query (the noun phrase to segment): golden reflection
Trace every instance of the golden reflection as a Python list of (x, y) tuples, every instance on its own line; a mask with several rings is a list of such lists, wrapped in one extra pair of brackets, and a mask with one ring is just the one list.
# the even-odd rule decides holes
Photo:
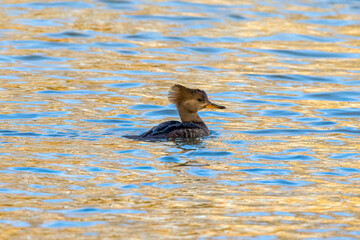
[[(275, 236), (282, 239), (346, 237), (355, 238), (359, 220), (358, 179), (359, 130), (358, 115), (337, 116), (322, 114), (323, 109), (358, 109), (358, 101), (305, 99), (306, 94), (355, 91), (359, 68), (359, 14), (340, 14), (344, 4), (335, 4), (325, 8), (308, 4), (263, 4), (248, 0), (235, 7), (233, 1), (203, 0), (186, 2), (186, 11), (162, 1), (154, 1), (150, 4), (143, 3), (126, 9), (106, 7), (105, 1), (61, 1), (70, 5), (66, 7), (41, 6), (54, 1), (4, 0), (0, 13), (1, 41), (0, 50), (1, 72), (0, 99), (1, 103), (0, 152), (1, 165), (0, 230), (4, 239), (50, 239), (60, 236), (65, 239), (114, 239), (118, 238), (149, 239), (239, 237)], [(167, 90), (175, 83), (207, 90), (213, 100), (228, 107), (227, 113), (205, 113), (203, 118), (217, 135), (213, 138), (187, 141), (161, 142), (134, 142), (120, 137), (125, 133), (143, 130), (162, 121), (174, 119), (172, 114), (160, 119), (153, 111), (174, 109), (167, 101)], [(299, 51), (308, 50), (326, 57), (298, 56), (282, 52), (281, 58), (274, 50)], [(345, 22), (350, 24), (316, 24), (309, 21), (324, 14), (319, 19)], [(281, 117), (268, 114), (272, 110), (292, 112), (299, 115)], [(66, 222), (84, 223), (79, 227), (46, 227)], [(228, 11), (244, 18), (236, 21), (228, 18)], [(117, 87), (119, 83), (139, 83), (134, 87)], [(325, 126), (309, 124), (317, 121), (335, 122)], [(304, 81), (308, 76), (318, 77), (324, 81)], [(150, 109), (134, 108), (142, 105), (156, 106)], [(290, 39), (270, 38), (282, 34)], [(89, 7), (76, 7), (76, 3), (89, 4)], [(85, 36), (71, 36), (71, 32), (81, 33)], [(112, 48), (98, 43), (114, 43)], [(209, 47), (216, 52), (200, 52)], [(199, 20), (181, 20), (183, 16)], [(302, 40), (292, 40), (299, 35), (303, 36)], [(260, 134), (255, 131), (274, 130)], [(286, 79), (294, 74), (298, 79)]]

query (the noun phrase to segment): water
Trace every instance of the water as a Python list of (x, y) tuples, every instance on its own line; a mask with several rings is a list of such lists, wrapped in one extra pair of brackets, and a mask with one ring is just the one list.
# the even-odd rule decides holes
[[(0, 21), (0, 102), (0, 173), (0, 227), (3, 239), (140, 239), (358, 239), (360, 235), (360, 166), (359, 122), (360, 82), (360, 28), (359, 1), (298, 0), (292, 1), (150, 1), (85, 0), (81, 1), (21, 1), (3, 0)], [(142, 142), (121, 138), (126, 134), (139, 134), (162, 121), (177, 119), (175, 108), (167, 101), (167, 91), (174, 82), (206, 90), (213, 101), (226, 106), (226, 110), (204, 111), (200, 114), (211, 130), (211, 137), (194, 141)]]

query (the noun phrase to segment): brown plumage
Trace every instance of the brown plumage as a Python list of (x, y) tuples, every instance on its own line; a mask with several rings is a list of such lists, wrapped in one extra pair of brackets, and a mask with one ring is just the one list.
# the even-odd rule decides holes
[(164, 122), (144, 133), (138, 136), (124, 136), (131, 139), (148, 140), (182, 138), (193, 138), (207, 136), (209, 135), (209, 131), (206, 125), (199, 116), (197, 112), (205, 108), (212, 108), (225, 109), (225, 107), (210, 102), (206, 94), (203, 90), (195, 89), (191, 89), (178, 84), (171, 86), (168, 96), (169, 101), (175, 104), (179, 114), (181, 121), (170, 121)]

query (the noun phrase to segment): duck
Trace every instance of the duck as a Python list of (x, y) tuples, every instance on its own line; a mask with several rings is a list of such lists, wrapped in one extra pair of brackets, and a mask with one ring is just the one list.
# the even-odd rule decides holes
[(205, 109), (226, 109), (226, 107), (214, 103), (210, 101), (205, 91), (198, 89), (192, 89), (179, 84), (175, 84), (169, 89), (168, 98), (171, 103), (175, 104), (178, 113), (181, 121), (167, 121), (162, 123), (139, 135), (125, 135), (124, 137), (132, 139), (143, 140), (177, 139), (179, 138), (183, 139), (205, 137), (210, 135), (210, 132), (207, 126), (198, 114), (198, 111)]

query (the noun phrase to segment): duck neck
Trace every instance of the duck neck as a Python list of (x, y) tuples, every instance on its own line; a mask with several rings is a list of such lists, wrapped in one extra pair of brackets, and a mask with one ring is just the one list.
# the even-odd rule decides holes
[(204, 123), (202, 119), (199, 116), (197, 112), (190, 112), (180, 106), (177, 106), (177, 108), (180, 118), (182, 122), (189, 122)]

